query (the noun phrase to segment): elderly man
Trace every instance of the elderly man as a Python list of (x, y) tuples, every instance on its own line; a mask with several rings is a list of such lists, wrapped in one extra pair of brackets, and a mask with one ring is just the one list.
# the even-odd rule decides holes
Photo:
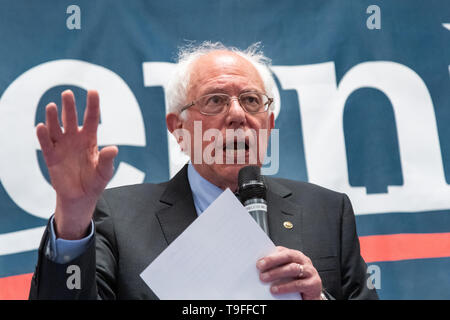
[[(227, 188), (236, 191), (238, 171), (248, 163), (250, 154), (254, 148), (265, 148), (267, 140), (250, 147), (245, 139), (245, 163), (236, 161), (191, 161), (170, 181), (160, 184), (143, 184), (104, 190), (113, 173), (113, 161), (118, 152), (117, 147), (111, 145), (98, 151), (96, 134), (99, 118), (99, 96), (94, 90), (88, 92), (83, 128), (78, 128), (73, 94), (66, 90), (62, 95), (62, 119), (64, 132), (59, 124), (56, 105), (52, 103), (46, 107), (46, 124), (37, 125), (37, 134), (57, 197), (55, 212), (50, 220), (40, 246), (38, 263), (32, 280), (30, 299), (97, 299), (153, 299), (157, 298), (139, 275), (173, 240)], [(262, 281), (271, 283), (270, 289), (273, 294), (297, 292), (305, 299), (377, 299), (377, 293), (367, 285), (366, 265), (361, 257), (352, 208), (347, 196), (311, 184), (266, 177), (270, 237), (278, 247), (276, 252), (255, 262)], [(187, 140), (195, 136), (195, 123), (202, 123), (202, 132), (213, 129), (225, 136), (227, 130), (260, 132), (274, 129), (274, 116), (271, 110), (273, 81), (265, 58), (253, 47), (245, 52), (215, 44), (206, 43), (181, 55), (173, 81), (167, 93), (169, 110), (166, 121), (170, 133), (185, 132), (191, 135), (175, 134), (183, 150), (192, 155), (198, 145)], [(72, 264), (82, 269), (80, 286), (69, 289), (66, 284), (68, 276), (67, 269)], [(232, 143), (230, 156), (235, 160), (240, 148), (237, 143)], [(282, 226), (287, 219), (296, 227), (290, 230)], [(202, 152), (208, 144), (202, 140)], [(259, 157), (256, 164), (261, 166), (262, 161)], [(225, 149), (231, 146), (223, 142)], [(229, 149), (225, 160), (229, 160)]]

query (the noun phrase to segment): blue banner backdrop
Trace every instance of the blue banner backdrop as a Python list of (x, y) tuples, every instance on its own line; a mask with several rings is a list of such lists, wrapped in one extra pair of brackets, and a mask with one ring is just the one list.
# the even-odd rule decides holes
[(0, 173), (0, 298), (26, 298), (30, 275), (34, 270), (40, 237), (54, 206), (54, 195), (35, 135), (35, 126), (44, 119), (44, 106), (51, 101), (60, 103), (60, 92), (68, 87), (75, 92), (81, 119), (87, 89), (99, 89), (101, 101), (100, 145), (115, 144), (119, 146), (116, 173), (110, 185), (146, 182), (159, 182), (169, 179), (184, 160), (170, 142), (165, 125), (165, 101), (164, 90), (178, 47), (192, 41), (211, 40), (242, 48), (260, 41), (266, 55), (271, 57), (279, 95), (276, 123), (279, 132), (279, 160), (273, 159), (275, 176), (313, 182), (348, 194), (354, 205), (363, 254), (370, 267), (372, 285), (376, 285), (381, 299), (450, 299), (450, 102), (450, 2), (446, 1), (287, 0), (159, 1), (48, 1), (2, 0), (0, 4)]

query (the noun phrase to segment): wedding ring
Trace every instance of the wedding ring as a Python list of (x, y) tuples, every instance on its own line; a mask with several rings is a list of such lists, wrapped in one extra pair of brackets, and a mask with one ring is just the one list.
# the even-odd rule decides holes
[(299, 267), (300, 270), (299, 271), (298, 278), (302, 278), (304, 270), (304, 269), (303, 265), (299, 264), (298, 263)]

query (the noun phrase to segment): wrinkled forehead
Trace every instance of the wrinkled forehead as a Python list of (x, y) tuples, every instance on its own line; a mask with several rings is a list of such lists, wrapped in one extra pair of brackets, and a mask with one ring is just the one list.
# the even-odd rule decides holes
[(190, 70), (188, 90), (188, 95), (194, 94), (196, 92), (203, 86), (207, 85), (213, 81), (230, 81), (233, 79), (238, 79), (242, 82), (248, 82), (260, 90), (264, 90), (264, 85), (260, 74), (250, 61), (236, 53), (229, 51), (213, 51), (198, 58), (193, 62)]

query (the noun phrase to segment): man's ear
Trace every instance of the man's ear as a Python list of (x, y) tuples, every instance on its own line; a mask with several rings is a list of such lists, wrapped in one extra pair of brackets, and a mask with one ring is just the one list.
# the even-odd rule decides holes
[(185, 153), (190, 157), (191, 147), (191, 142), (189, 132), (187, 129), (183, 128), (183, 120), (179, 113), (169, 113), (166, 117), (166, 124), (169, 131), (175, 138), (180, 147), (181, 151)]
[(169, 131), (169, 132), (173, 133), (176, 129), (181, 129), (183, 124), (179, 114), (177, 113), (168, 113), (166, 117), (166, 124)]

